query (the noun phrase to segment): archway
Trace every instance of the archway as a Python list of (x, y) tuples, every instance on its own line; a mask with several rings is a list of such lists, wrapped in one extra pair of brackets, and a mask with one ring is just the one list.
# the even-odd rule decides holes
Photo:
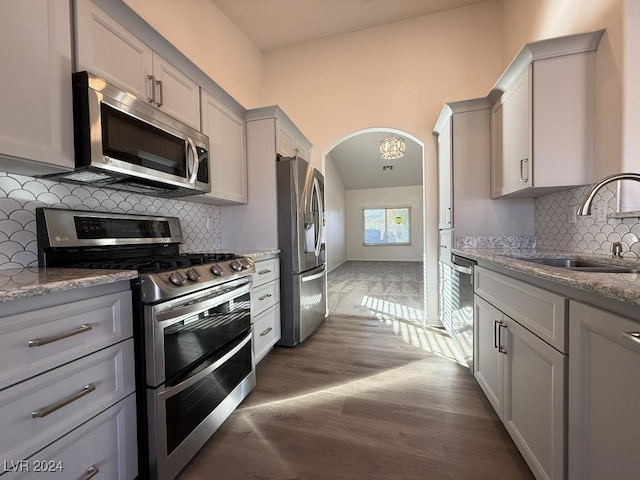
[[(369, 311), (376, 316), (392, 314), (404, 316), (413, 321), (420, 314), (422, 323), (426, 322), (427, 302), (437, 302), (437, 291), (428, 293), (426, 286), (426, 271), (425, 170), (425, 144), (411, 133), (392, 128), (379, 127), (363, 129), (350, 133), (339, 139), (327, 148), (322, 155), (325, 173), (325, 185), (327, 201), (325, 221), (326, 225), (327, 262), (329, 273), (350, 262), (385, 261), (408, 262), (407, 265), (419, 264), (421, 306), (419, 314), (413, 305), (405, 305), (386, 296), (386, 300), (371, 295), (361, 298), (355, 293), (349, 301), (361, 303), (360, 312)], [(369, 244), (364, 239), (364, 213), (368, 208), (392, 210), (398, 207), (410, 209), (411, 242), (403, 245)], [(379, 150), (380, 140), (391, 135), (402, 137), (406, 145), (405, 156), (396, 160), (382, 160)], [(369, 284), (370, 288), (390, 288), (390, 286), (377, 284), (373, 278)], [(330, 301), (328, 313), (332, 314), (332, 305)]]

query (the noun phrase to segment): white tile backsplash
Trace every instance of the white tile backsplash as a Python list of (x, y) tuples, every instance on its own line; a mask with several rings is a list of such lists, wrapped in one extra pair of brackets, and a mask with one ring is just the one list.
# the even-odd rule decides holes
[[(609, 218), (616, 210), (617, 202), (615, 184), (610, 184), (596, 194), (592, 207), (592, 212), (590, 216), (572, 218), (577, 206), (589, 187), (582, 187), (539, 197), (535, 200), (536, 236), (536, 246), (541, 249), (561, 250), (610, 255), (613, 242), (622, 242), (623, 256), (633, 258), (640, 258), (640, 220), (636, 218), (627, 218), (623, 219)], [(606, 201), (606, 217), (605, 221), (599, 221), (597, 215), (597, 207), (600, 201)]]
[(101, 189), (0, 172), (0, 269), (15, 268), (37, 265), (37, 251), (35, 213), (35, 208), (41, 206), (96, 211), (152, 215), (173, 216), (180, 218), (185, 240), (181, 247), (182, 252), (209, 252), (220, 248), (221, 229), (219, 207), (173, 199), (157, 198), (108, 189)]

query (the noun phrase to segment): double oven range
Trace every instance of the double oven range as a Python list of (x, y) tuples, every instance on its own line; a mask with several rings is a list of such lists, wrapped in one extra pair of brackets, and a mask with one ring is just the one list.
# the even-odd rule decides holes
[(36, 214), (39, 266), (44, 267), (63, 267), (138, 270), (138, 278), (132, 281), (136, 354), (140, 479), (172, 480), (255, 386), (255, 365), (252, 344), (251, 306), (250, 289), (254, 265), (251, 259), (223, 253), (179, 254), (179, 245), (183, 240), (179, 218), (105, 213), (45, 208), (37, 208)]

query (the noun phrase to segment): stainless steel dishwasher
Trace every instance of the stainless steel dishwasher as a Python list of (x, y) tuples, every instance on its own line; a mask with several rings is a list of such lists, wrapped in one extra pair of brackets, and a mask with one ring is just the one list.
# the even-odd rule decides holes
[(452, 278), (452, 296), (451, 301), (452, 307), (451, 330), (451, 336), (460, 348), (464, 358), (473, 373), (473, 342), (474, 320), (474, 273), (475, 261), (453, 253), (451, 254)]

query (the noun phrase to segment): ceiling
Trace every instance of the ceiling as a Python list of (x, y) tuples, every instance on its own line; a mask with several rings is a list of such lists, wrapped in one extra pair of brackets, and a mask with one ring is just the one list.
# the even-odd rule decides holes
[[(423, 146), (405, 137), (406, 146), (405, 155), (399, 159), (391, 160), (384, 160), (380, 157), (379, 144), (382, 139), (389, 136), (390, 132), (377, 131), (359, 134), (340, 143), (330, 152), (330, 156), (334, 163), (347, 190), (422, 185), (423, 181)], [(384, 170), (383, 166), (392, 165), (393, 169)]]
[[(478, 3), (485, 0), (210, 0), (263, 51), (347, 33)], [(403, 158), (391, 161), (381, 160), (379, 152), (379, 141), (390, 132), (368, 132), (351, 137), (334, 148), (330, 154), (347, 189), (379, 188), (401, 186), (421, 185), (423, 177), (422, 167), (423, 159), (422, 146), (406, 138), (406, 152)], [(383, 165), (392, 165), (394, 169), (383, 171)]]
[(373, 27), (473, 4), (486, 0), (210, 0), (263, 51)]

